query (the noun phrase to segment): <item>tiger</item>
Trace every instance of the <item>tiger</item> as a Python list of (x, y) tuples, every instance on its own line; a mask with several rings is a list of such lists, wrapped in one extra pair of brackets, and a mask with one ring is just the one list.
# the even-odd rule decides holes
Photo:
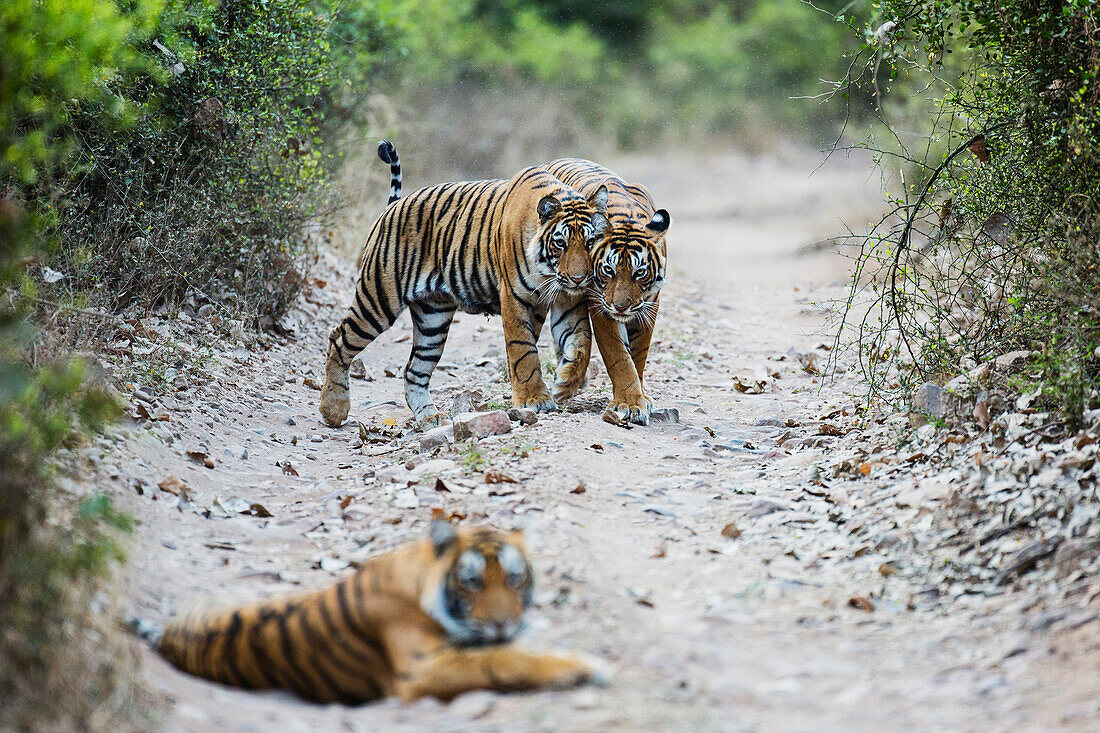
[(505, 532), (490, 528), (458, 528), (439, 517), (431, 522), (427, 537), (368, 559), (359, 569), (329, 588), (219, 611), (195, 611), (170, 623), (155, 641), (160, 654), (180, 670), (227, 685), (251, 689), (282, 688), (312, 702), (359, 704), (395, 695), (406, 702), (428, 696), (446, 700), (475, 689), (501, 691), (568, 688), (585, 684), (607, 685), (609, 673), (603, 661), (584, 655), (532, 653), (511, 644), (523, 629), (525, 613), (532, 601), (534, 578), (521, 531)]
[(596, 187), (609, 189), (607, 211), (610, 227), (605, 237), (592, 249), (593, 275), (589, 298), (592, 331), (612, 382), (613, 395), (602, 417), (612, 423), (631, 422), (647, 426), (653, 403), (645, 390), (644, 371), (659, 307), (659, 294), (665, 282), (666, 258), (665, 235), (671, 224), (671, 217), (665, 209), (657, 209), (648, 190), (640, 184), (629, 184), (606, 168), (590, 161), (581, 159), (559, 159), (543, 165), (544, 169), (582, 194)]
[[(400, 162), (392, 142), (381, 141), (378, 156), (391, 165), (390, 203), (373, 226), (358, 259), (359, 274), (352, 306), (331, 333), (320, 410), (325, 423), (336, 428), (346, 420), (350, 410), (348, 371), (352, 360), (408, 308), (413, 322), (412, 351), (404, 372), (406, 401), (421, 429), (441, 424), (448, 417), (436, 408), (428, 388), (456, 311), (502, 315), (513, 405), (549, 412), (583, 388), (592, 345), (585, 294), (593, 273), (589, 251), (607, 231), (608, 188), (596, 186), (586, 199), (539, 167), (526, 167), (511, 178), (441, 184), (423, 188), (401, 199)], [(551, 303), (556, 307), (551, 329), (557, 352), (561, 353), (551, 393), (544, 382), (536, 344)]]

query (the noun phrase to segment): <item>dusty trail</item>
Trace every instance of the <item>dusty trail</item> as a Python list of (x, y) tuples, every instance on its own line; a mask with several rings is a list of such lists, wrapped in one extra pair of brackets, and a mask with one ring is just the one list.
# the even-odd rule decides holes
[[(210, 356), (210, 382), (159, 398), (172, 420), (125, 430), (94, 464), (99, 483), (113, 487), (139, 521), (123, 604), (127, 611), (161, 622), (196, 597), (244, 598), (330, 583), (335, 568), (423, 531), (431, 505), (503, 525), (533, 524), (541, 603), (525, 643), (536, 648), (563, 647), (601, 655), (617, 670), (611, 688), (525, 695), (469, 694), (448, 705), (428, 700), (406, 707), (390, 701), (355, 709), (306, 705), (280, 693), (246, 693), (188, 678), (145, 651), (143, 675), (172, 702), (164, 720), (168, 730), (686, 730), (956, 730), (1033, 729), (1043, 726), (1030, 698), (1039, 685), (1027, 655), (1004, 664), (1003, 619), (995, 612), (944, 614), (906, 609), (918, 581), (878, 572), (890, 549), (853, 538), (851, 528), (830, 520), (834, 500), (809, 479), (834, 440), (817, 429), (824, 415), (852, 415), (853, 375), (825, 385), (802, 369), (797, 352), (824, 360), (826, 302), (844, 294), (845, 261), (823, 249), (796, 254), (806, 243), (841, 232), (841, 217), (855, 228), (877, 207), (877, 192), (867, 167), (837, 160), (811, 178), (812, 157), (791, 162), (728, 155), (696, 160), (625, 159), (612, 166), (625, 177), (643, 181), (676, 219), (669, 241), (671, 267), (652, 354), (650, 388), (660, 407), (677, 407), (681, 422), (626, 430), (599, 421), (609, 385), (601, 373), (568, 413), (541, 416), (537, 424), (481, 444), (420, 454), (415, 441), (357, 445), (355, 421), (336, 431), (319, 424), (317, 391), (303, 382), (321, 379), (325, 338), (348, 302), (351, 266), (329, 258), (293, 318), (296, 339), (253, 350), (236, 343)], [(499, 322), (460, 314), (432, 387), (441, 406), (466, 386), (479, 385), (496, 401), (509, 390), (500, 379), (503, 348)], [(352, 416), (371, 426), (408, 419), (397, 374), (407, 358), (409, 326), (405, 317), (363, 354), (368, 380), (352, 380)], [(183, 478), (191, 493), (188, 503), (154, 485), (170, 474)], [(759, 395), (735, 391), (733, 376), (765, 380)], [(235, 499), (264, 506), (271, 518), (238, 514)], [(873, 614), (848, 606), (855, 596), (876, 598)], [(486, 470), (507, 473), (515, 484), (484, 484)], [(209, 454), (213, 470), (187, 457), (187, 450)], [(720, 530), (732, 521), (743, 534), (730, 540)], [(443, 476), (451, 491), (436, 492), (434, 475)]]

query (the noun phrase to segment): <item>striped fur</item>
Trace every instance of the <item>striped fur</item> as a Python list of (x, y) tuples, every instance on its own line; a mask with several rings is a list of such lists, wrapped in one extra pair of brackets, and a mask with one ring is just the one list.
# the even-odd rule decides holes
[(229, 685), (253, 689), (282, 688), (315, 702), (359, 703), (394, 695), (407, 700), (431, 695), (445, 700), (472, 689), (511, 690), (567, 687), (602, 680), (595, 663), (574, 656), (534, 654), (509, 645), (523, 627), (524, 614), (531, 601), (533, 581), (521, 534), (484, 529), (456, 529), (442, 520), (433, 521), (429, 537), (367, 560), (362, 568), (327, 589), (220, 611), (198, 612), (179, 618), (166, 629), (157, 646), (165, 658), (186, 672)]
[(400, 161), (394, 146), (389, 140), (383, 140), (379, 142), (378, 151), (378, 156), (385, 163), (389, 164), (391, 175), (391, 183), (389, 196), (387, 204), (391, 204), (400, 198), (402, 185), (402, 175)]
[[(431, 375), (442, 353), (454, 312), (501, 314), (515, 406), (549, 410), (581, 388), (591, 348), (591, 330), (586, 313), (585, 293), (593, 272), (589, 251), (605, 233), (607, 189), (597, 187), (587, 200), (542, 169), (526, 168), (510, 179), (449, 183), (421, 189), (389, 205), (373, 227), (361, 252), (355, 298), (346, 317), (331, 333), (321, 405), (322, 416), (329, 426), (342, 425), (350, 410), (348, 371), (351, 361), (408, 307), (413, 317), (412, 353), (404, 372), (406, 400), (419, 425), (429, 428), (447, 417), (436, 409), (428, 389)], [(557, 372), (553, 396), (543, 381), (536, 343), (551, 302), (562, 310), (568, 333), (558, 348), (564, 355)]]
[(592, 329), (613, 385), (613, 396), (603, 418), (612, 422), (628, 421), (646, 425), (653, 405), (644, 388), (643, 374), (659, 306), (659, 294), (664, 282), (666, 263), (665, 233), (672, 222), (668, 212), (655, 206), (647, 188), (638, 184), (629, 184), (606, 168), (590, 161), (579, 159), (559, 159), (542, 167), (567, 185), (582, 193), (603, 187), (609, 190), (607, 213), (610, 224), (609, 232), (592, 250), (594, 274), (589, 299)]

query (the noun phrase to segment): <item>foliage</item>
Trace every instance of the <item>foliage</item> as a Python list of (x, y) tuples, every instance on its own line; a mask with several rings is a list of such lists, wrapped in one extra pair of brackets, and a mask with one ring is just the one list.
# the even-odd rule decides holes
[[(26, 192), (44, 188), (62, 174), (76, 143), (65, 131), (70, 108), (83, 104), (101, 105), (117, 118), (126, 110), (109, 99), (103, 84), (115, 71), (135, 60), (123, 40), (145, 20), (137, 12), (127, 17), (92, 0), (77, 2), (14, 0), (0, 7), (0, 192), (0, 363), (0, 618), (4, 619), (0, 638), (0, 727), (31, 727), (51, 722), (67, 727), (88, 727), (87, 687), (110, 685), (110, 665), (84, 666), (84, 649), (79, 642), (89, 630), (88, 624), (69, 618), (75, 605), (86, 603), (89, 587), (121, 553), (110, 534), (111, 528), (127, 528), (128, 520), (112, 509), (108, 496), (97, 497), (84, 504), (72, 519), (54, 515), (51, 491), (53, 484), (50, 456), (82, 430), (95, 429), (115, 411), (104, 391), (86, 386), (80, 363), (63, 359), (31, 364), (26, 349), (36, 337), (26, 309), (34, 287), (25, 279), (26, 266), (49, 253), (39, 231), (51, 220), (40, 211), (26, 208)], [(51, 673), (61, 666), (77, 676), (64, 682)]]
[(70, 289), (90, 292), (94, 300), (148, 305), (192, 294), (211, 299), (239, 298), (238, 307), (276, 315), (291, 301), (304, 274), (309, 246), (304, 230), (308, 223), (322, 222), (330, 209), (318, 113), (332, 76), (327, 19), (307, 0), (216, 2), (212, 0), (166, 0), (151, 27), (131, 36), (130, 47), (142, 52), (142, 67), (115, 75), (109, 83), (112, 96), (132, 113), (121, 130), (111, 109), (91, 101), (70, 112), (67, 122), (80, 148), (65, 180), (49, 196), (59, 199), (54, 210), (62, 249), (57, 268), (67, 276)]
[(1100, 254), (1100, 150), (1100, 11), (1094, 3), (1075, 0), (1053, 4), (970, 0), (949, 4), (928, 0), (887, 0), (867, 33), (879, 61), (889, 65), (897, 92), (926, 90), (935, 111), (921, 149), (913, 149), (899, 136), (889, 154), (903, 159), (917, 175), (896, 202), (896, 217), (885, 219), (865, 249), (859, 268), (880, 271), (883, 288), (878, 324), (865, 321), (864, 350), (878, 385), (906, 390), (916, 381), (955, 374), (972, 364), (1015, 348), (1040, 351), (1043, 393), (1072, 416), (1097, 403), (1100, 393), (1100, 305), (1096, 285)]

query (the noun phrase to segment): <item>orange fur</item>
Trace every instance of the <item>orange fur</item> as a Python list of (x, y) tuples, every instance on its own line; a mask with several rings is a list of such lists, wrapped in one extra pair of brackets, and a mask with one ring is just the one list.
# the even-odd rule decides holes
[[(502, 315), (514, 406), (555, 409), (555, 400), (571, 396), (580, 386), (573, 363), (587, 364), (591, 346), (591, 329), (584, 311), (584, 295), (591, 273), (590, 249), (606, 229), (606, 190), (596, 187), (587, 199), (540, 168), (526, 168), (510, 179), (446, 184), (423, 189), (391, 204), (372, 228), (359, 259), (360, 267), (355, 299), (346, 318), (332, 331), (320, 410), (327, 425), (340, 426), (350, 411), (347, 371), (352, 359), (409, 307), (414, 321), (413, 350), (405, 370), (406, 399), (420, 426), (428, 427), (446, 418), (435, 407), (427, 390), (431, 374), (441, 354), (455, 310)], [(562, 317), (552, 323), (557, 350), (564, 355), (553, 397), (542, 379), (536, 344), (550, 305), (561, 308)]]
[(543, 166), (553, 175), (582, 193), (604, 186), (609, 192), (607, 211), (610, 227), (606, 237), (592, 249), (594, 277), (589, 299), (592, 329), (613, 386), (613, 395), (603, 418), (612, 422), (627, 421), (647, 424), (653, 402), (645, 391), (644, 372), (653, 330), (659, 309), (659, 293), (664, 281), (667, 255), (665, 237), (671, 219), (666, 211), (656, 209), (648, 190), (639, 184), (628, 184), (609, 170), (590, 161), (578, 159), (560, 159)]
[(561, 688), (602, 680), (594, 665), (576, 656), (531, 653), (511, 646), (531, 597), (532, 577), (520, 535), (487, 529), (455, 529), (440, 520), (433, 522), (430, 539), (404, 545), (369, 560), (362, 568), (330, 588), (218, 612), (196, 613), (179, 619), (166, 629), (158, 648), (171, 663), (187, 672), (229, 685), (250, 688), (284, 688), (312, 701), (358, 703), (393, 695), (409, 701), (426, 695), (447, 699), (473, 689), (507, 690)]

